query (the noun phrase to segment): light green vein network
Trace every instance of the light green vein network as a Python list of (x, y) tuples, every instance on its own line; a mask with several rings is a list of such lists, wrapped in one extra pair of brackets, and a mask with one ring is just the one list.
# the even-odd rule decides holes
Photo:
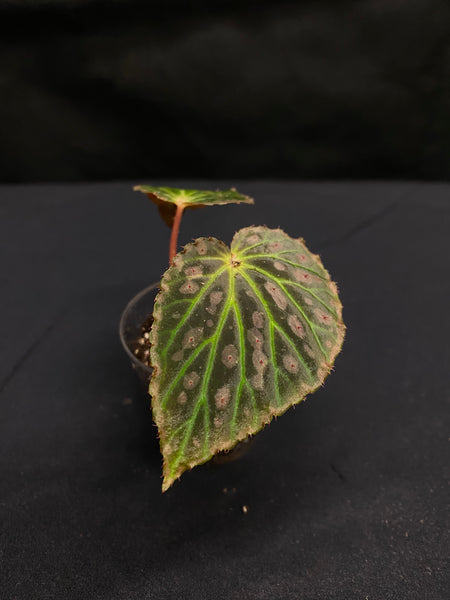
[[(154, 372), (150, 386), (154, 416), (158, 428), (163, 459), (164, 491), (186, 470), (209, 460), (215, 453), (231, 449), (236, 443), (257, 432), (275, 416), (281, 414), (323, 383), (341, 347), (345, 329), (341, 315), (342, 308), (336, 290), (319, 258), (307, 250), (303, 240), (294, 240), (280, 230), (259, 227), (242, 230), (235, 235), (230, 250), (213, 238), (202, 238), (186, 246), (163, 277), (155, 306), (151, 356)], [(310, 273), (314, 281), (307, 285), (296, 280), (299, 272)]]

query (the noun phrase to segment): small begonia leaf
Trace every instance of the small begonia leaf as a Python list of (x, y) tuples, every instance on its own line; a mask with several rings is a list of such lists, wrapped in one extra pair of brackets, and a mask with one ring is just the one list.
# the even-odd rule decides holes
[(236, 443), (257, 432), (275, 416), (280, 415), (322, 384), (342, 346), (345, 330), (336, 284), (332, 282), (319, 257), (308, 250), (302, 239), (293, 239), (279, 229), (272, 230), (265, 227), (249, 227), (235, 234), (230, 248), (215, 238), (201, 238), (188, 245), (177, 255), (161, 280), (161, 290), (156, 299), (151, 337), (151, 360), (154, 370), (150, 386), (154, 418), (158, 428), (163, 459), (164, 491), (185, 471), (207, 461), (218, 452), (231, 449)]
[(223, 205), (233, 203), (241, 203), (254, 204), (253, 199), (248, 196), (239, 193), (234, 189), (222, 191), (208, 191), (149, 186), (150, 185), (137, 185), (132, 189), (145, 193), (157, 206), (161, 217), (167, 225), (172, 226), (177, 206), (182, 204), (185, 208), (196, 208), (213, 205)]

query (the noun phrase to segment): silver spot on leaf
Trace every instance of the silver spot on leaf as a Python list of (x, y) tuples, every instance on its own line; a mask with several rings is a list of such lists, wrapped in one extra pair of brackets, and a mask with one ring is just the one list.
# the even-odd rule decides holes
[(315, 358), (315, 354), (313, 350), (309, 344), (305, 343), (304, 345), (304, 349), (307, 355), (311, 357), (311, 358)]
[(269, 243), (268, 247), (270, 251), (275, 252), (276, 252), (282, 249), (282, 245), (280, 242), (276, 241), (274, 242)]
[(252, 355), (252, 361), (255, 368), (258, 372), (263, 372), (266, 367), (267, 366), (268, 360), (267, 356), (260, 350), (259, 349), (255, 349)]
[(184, 405), (187, 401), (187, 396), (185, 391), (182, 391), (178, 396), (177, 400), (180, 405)]
[(218, 409), (222, 409), (226, 407), (228, 405), (230, 397), (230, 389), (228, 385), (226, 385), (218, 389), (218, 390), (215, 395), (215, 402), (216, 406)]
[(248, 331), (247, 336), (250, 343), (252, 347), (256, 349), (256, 348), (261, 349), (263, 345), (264, 340), (263, 336), (258, 329), (254, 328)]
[(203, 274), (201, 266), (190, 266), (185, 269), (185, 274), (190, 277), (199, 277)]
[(266, 282), (264, 285), (265, 288), (269, 293), (277, 305), (280, 309), (285, 310), (287, 306), (287, 301), (286, 297), (282, 292), (279, 287), (272, 283)]
[(184, 387), (189, 390), (195, 388), (198, 383), (200, 378), (197, 372), (192, 372), (185, 375), (183, 381)]
[(264, 317), (262, 312), (255, 311), (252, 315), (253, 325), (254, 323), (255, 328), (260, 329), (264, 328)]
[(295, 269), (293, 272), (294, 277), (298, 282), (303, 283), (312, 283), (313, 279), (311, 274), (308, 272), (301, 269)]
[(215, 314), (217, 309), (217, 305), (222, 301), (223, 296), (223, 292), (221, 291), (215, 291), (210, 294), (209, 298), (210, 302), (210, 306), (206, 308), (206, 311), (210, 314)]
[(183, 265), (183, 260), (181, 256), (177, 255), (173, 258), (172, 262), (173, 264), (177, 269), (177, 270), (181, 272)]
[(330, 325), (332, 324), (333, 320), (330, 314), (326, 313), (320, 309), (316, 308), (314, 312), (315, 312), (317, 319), (321, 324)]
[(223, 364), (227, 367), (230, 368), (234, 367), (238, 361), (238, 353), (236, 347), (232, 344), (228, 344), (224, 349), (221, 356)]
[(221, 291), (215, 291), (210, 294), (210, 303), (211, 305), (215, 305), (219, 304), (222, 300), (223, 296), (223, 292)]
[(254, 388), (258, 390), (262, 390), (264, 385), (263, 374), (264, 373), (260, 372), (258, 373), (252, 377), (251, 381)]
[(289, 315), (288, 320), (288, 324), (291, 329), (298, 337), (303, 338), (305, 334), (304, 328), (303, 326), (297, 317), (297, 316), (293, 315)]
[(250, 244), (254, 244), (260, 241), (261, 238), (257, 235), (255, 234), (248, 236), (247, 240)]
[(205, 241), (199, 241), (198, 243), (197, 241), (196, 247), (198, 254), (203, 255), (205, 255), (207, 252), (207, 246)]
[(289, 354), (285, 354), (283, 357), (283, 364), (286, 370), (291, 373), (294, 374), (298, 372), (298, 362), (293, 356)]
[(197, 346), (203, 334), (203, 327), (196, 327), (198, 328), (193, 328), (187, 331), (183, 339), (183, 348), (193, 348)]
[(196, 282), (192, 281), (186, 281), (179, 289), (179, 291), (184, 294), (193, 294), (197, 292), (199, 288), (198, 284)]

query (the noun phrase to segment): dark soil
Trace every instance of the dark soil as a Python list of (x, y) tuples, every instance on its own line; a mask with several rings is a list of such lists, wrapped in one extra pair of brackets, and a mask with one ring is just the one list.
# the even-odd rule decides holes
[(141, 337), (138, 338), (136, 342), (136, 346), (133, 351), (136, 357), (143, 363), (147, 366), (151, 368), (150, 361), (150, 331), (152, 326), (153, 320), (153, 315), (150, 315), (143, 323), (141, 327)]

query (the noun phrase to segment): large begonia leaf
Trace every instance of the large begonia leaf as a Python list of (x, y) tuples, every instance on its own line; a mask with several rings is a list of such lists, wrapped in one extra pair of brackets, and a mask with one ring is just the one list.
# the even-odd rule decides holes
[(275, 416), (280, 415), (322, 384), (342, 346), (345, 329), (337, 289), (318, 257), (307, 249), (302, 239), (293, 239), (279, 229), (273, 230), (263, 227), (249, 227), (235, 234), (230, 248), (215, 238), (201, 238), (188, 245), (177, 255), (161, 281), (161, 289), (155, 303), (151, 356), (154, 371), (150, 386), (154, 418), (158, 427), (163, 458), (164, 491), (186, 470), (207, 461), (217, 452), (230, 449), (238, 442), (257, 432)]
[(208, 191), (149, 186), (150, 185), (137, 185), (132, 189), (145, 193), (157, 206), (160, 214), (165, 223), (172, 226), (177, 206), (181, 205), (185, 208), (195, 208), (212, 205), (223, 205), (233, 203), (242, 203), (253, 204), (253, 199), (248, 196), (241, 194), (234, 189), (222, 191)]

